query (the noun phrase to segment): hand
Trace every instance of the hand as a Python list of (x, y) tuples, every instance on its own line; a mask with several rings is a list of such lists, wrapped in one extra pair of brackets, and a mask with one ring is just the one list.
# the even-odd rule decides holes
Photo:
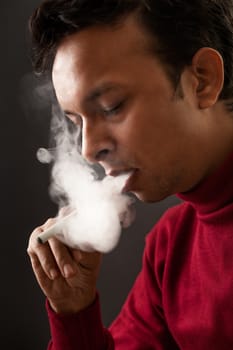
[(49, 239), (47, 243), (42, 244), (37, 241), (37, 237), (46, 229), (55, 223), (57, 219), (49, 219), (45, 224), (35, 229), (31, 234), (27, 251), (30, 257), (34, 273), (39, 284), (46, 297), (47, 297), (53, 310), (58, 313), (75, 313), (87, 307), (94, 301), (96, 294), (96, 283), (101, 262), (101, 254), (97, 252), (89, 253), (74, 249), (69, 248), (55, 238)]

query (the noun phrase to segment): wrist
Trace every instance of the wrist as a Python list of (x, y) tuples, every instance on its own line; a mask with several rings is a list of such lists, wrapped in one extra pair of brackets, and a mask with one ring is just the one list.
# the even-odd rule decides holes
[(56, 299), (56, 300), (49, 298), (47, 298), (49, 304), (51, 308), (55, 313), (60, 314), (75, 314), (89, 307), (95, 301), (96, 297), (96, 290), (91, 293), (87, 294), (83, 297), (82, 298), (78, 298), (78, 297), (73, 300), (69, 298), (63, 299)]

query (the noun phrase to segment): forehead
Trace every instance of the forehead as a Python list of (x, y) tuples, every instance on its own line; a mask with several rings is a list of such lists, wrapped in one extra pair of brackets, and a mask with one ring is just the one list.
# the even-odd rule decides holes
[(111, 25), (106, 25), (92, 26), (79, 32), (70, 35), (64, 39), (62, 41), (58, 48), (53, 67), (53, 71), (57, 70), (60, 59), (64, 56), (70, 56), (71, 59), (75, 59), (81, 61), (82, 58), (86, 61), (98, 53), (102, 59), (107, 56), (115, 56), (117, 52), (127, 54), (131, 53), (134, 54), (141, 52), (148, 46), (149, 41), (149, 36), (142, 27), (137, 19), (131, 15), (117, 24)]
[(143, 55), (148, 55), (150, 39), (132, 15), (117, 26), (95, 26), (85, 29), (80, 32), (71, 35), (64, 39), (59, 46), (55, 58), (52, 73), (53, 80), (55, 88), (58, 94), (63, 95), (68, 93), (66, 84), (69, 84), (69, 93), (72, 85), (82, 84), (82, 90), (85, 90), (85, 83), (94, 84), (97, 80), (102, 79), (111, 72), (112, 75), (117, 74), (121, 71), (124, 74), (136, 65)]

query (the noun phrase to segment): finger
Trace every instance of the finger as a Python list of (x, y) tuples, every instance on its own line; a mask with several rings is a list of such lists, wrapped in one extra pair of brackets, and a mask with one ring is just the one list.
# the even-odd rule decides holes
[(86, 252), (79, 250), (75, 249), (71, 249), (71, 254), (73, 258), (77, 261), (80, 266), (88, 270), (92, 270), (99, 266), (102, 259), (102, 254), (98, 252)]
[(29, 253), (34, 250), (37, 246), (37, 237), (45, 230), (49, 227), (53, 225), (54, 224), (56, 219), (54, 218), (50, 218), (42, 225), (34, 229), (30, 236), (29, 240), (28, 249), (27, 248), (28, 252)]
[(43, 231), (42, 227), (40, 227), (33, 231), (29, 241), (28, 252), (28, 253), (30, 257), (37, 256), (37, 260), (38, 259), (40, 264), (48, 278), (52, 280), (56, 278), (59, 274), (59, 269), (56, 263), (55, 259), (48, 243), (44, 244), (40, 244), (37, 239), (38, 237)]
[(77, 270), (78, 271), (76, 262), (72, 256), (70, 252), (70, 249), (57, 239), (55, 238), (50, 238), (48, 242), (51, 250), (52, 252), (57, 265), (59, 267), (60, 271), (65, 278), (69, 278), (77, 274)]
[(48, 277), (41, 265), (39, 260), (35, 254), (31, 254), (30, 257), (32, 267), (36, 277), (37, 281), (42, 289), (42, 290), (46, 291), (51, 285), (51, 279), (49, 278)]

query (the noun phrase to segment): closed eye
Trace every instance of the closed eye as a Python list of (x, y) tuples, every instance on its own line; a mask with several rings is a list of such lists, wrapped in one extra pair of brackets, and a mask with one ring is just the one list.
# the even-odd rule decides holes
[(121, 102), (116, 105), (112, 107), (103, 109), (103, 111), (104, 115), (108, 117), (108, 116), (112, 116), (115, 115), (120, 112), (120, 111), (123, 106), (123, 102)]

